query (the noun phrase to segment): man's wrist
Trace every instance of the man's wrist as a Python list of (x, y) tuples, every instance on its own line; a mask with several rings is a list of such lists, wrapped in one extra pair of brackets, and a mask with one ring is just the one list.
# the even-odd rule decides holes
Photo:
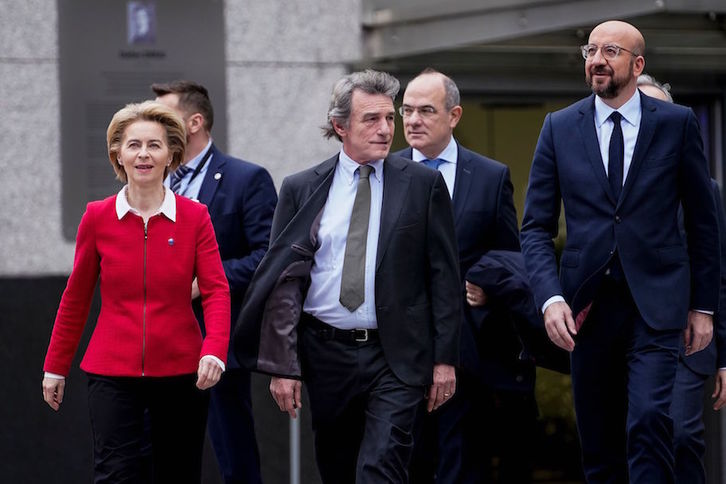
[(554, 303), (559, 302), (565, 302), (564, 296), (560, 295), (555, 295), (546, 300), (544, 304), (542, 306), (542, 314), (544, 314), (547, 308)]

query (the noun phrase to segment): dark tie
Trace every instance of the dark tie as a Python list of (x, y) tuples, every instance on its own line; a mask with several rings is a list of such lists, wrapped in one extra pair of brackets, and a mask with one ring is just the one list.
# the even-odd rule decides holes
[(435, 158), (437, 159), (426, 159), (422, 160), (422, 163), (427, 166), (435, 170), (438, 170), (439, 166), (444, 163), (446, 161), (440, 158)]
[(182, 181), (187, 174), (193, 169), (185, 165), (180, 165), (175, 171), (171, 173), (170, 178), (170, 188), (173, 192), (178, 193), (181, 186)]
[(365, 265), (367, 238), (370, 210), (371, 197), (369, 177), (373, 167), (366, 165), (361, 165), (357, 170), (359, 174), (356, 194), (351, 215), (347, 238), (342, 272), (340, 296), (339, 300), (342, 305), (352, 312), (356, 310), (363, 302), (365, 298)]
[(624, 144), (621, 123), (622, 116), (619, 112), (615, 111), (609, 116), (614, 125), (610, 140), (609, 149), (608, 176), (612, 192), (616, 200), (619, 199), (623, 183), (624, 163)]

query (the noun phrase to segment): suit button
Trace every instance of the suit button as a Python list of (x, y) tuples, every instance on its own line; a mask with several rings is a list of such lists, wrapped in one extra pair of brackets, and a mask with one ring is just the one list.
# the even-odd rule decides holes
[(622, 220), (621, 221), (621, 217), (616, 215), (615, 218), (615, 222), (619, 224)]

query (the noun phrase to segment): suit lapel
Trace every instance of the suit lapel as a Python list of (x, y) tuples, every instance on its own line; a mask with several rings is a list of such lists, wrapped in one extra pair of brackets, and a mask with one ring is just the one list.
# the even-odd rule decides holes
[(591, 95), (580, 108), (580, 115), (579, 126), (581, 137), (583, 142), (587, 157), (598, 180), (603, 190), (607, 195), (608, 199), (615, 205), (617, 202), (612, 194), (600, 151), (600, 146), (595, 127), (594, 114), (594, 95)]
[(376, 268), (377, 270), (382, 260), (393, 231), (407, 196), (408, 187), (410, 182), (410, 177), (405, 171), (408, 163), (398, 158), (389, 156), (384, 161), (384, 177), (383, 198), (381, 210), (379, 239), (376, 262)]
[(455, 218), (455, 223), (458, 228), (460, 219), (463, 215), (464, 208), (472, 183), (475, 178), (473, 175), (474, 169), (471, 158), (465, 150), (457, 143), (457, 155), (456, 170), (452, 203), (453, 203)]
[(655, 115), (656, 107), (646, 96), (641, 95), (641, 120), (633, 155), (621, 196), (621, 201), (627, 196), (631, 188), (635, 182), (636, 177), (656, 131), (657, 120)]
[(296, 197), (299, 201), (300, 207), (287, 225), (277, 237), (275, 242), (276, 246), (281, 242), (286, 249), (292, 244), (302, 244), (312, 253), (315, 249), (312, 239), (311, 229), (326, 203), (328, 195), (334, 176), (338, 155), (336, 155), (316, 167), (314, 173), (301, 189), (300, 193)]
[(220, 151), (212, 144), (210, 148), (212, 151), (211, 159), (209, 161), (206, 174), (199, 191), (198, 200), (209, 207), (215, 195), (224, 175), (224, 167), (226, 161)]

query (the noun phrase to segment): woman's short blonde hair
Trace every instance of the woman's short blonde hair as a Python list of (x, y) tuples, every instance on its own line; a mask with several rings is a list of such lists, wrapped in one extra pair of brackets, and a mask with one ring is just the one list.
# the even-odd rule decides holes
[(107, 129), (107, 143), (109, 160), (116, 174), (116, 178), (125, 183), (127, 182), (127, 175), (124, 168), (119, 162), (119, 155), (123, 136), (128, 126), (137, 121), (150, 121), (160, 123), (166, 132), (166, 140), (169, 150), (172, 155), (172, 161), (165, 171), (165, 177), (170, 171), (174, 171), (183, 162), (186, 146), (186, 134), (184, 122), (176, 112), (167, 106), (155, 101), (144, 101), (146, 102), (129, 104), (115, 113)]

